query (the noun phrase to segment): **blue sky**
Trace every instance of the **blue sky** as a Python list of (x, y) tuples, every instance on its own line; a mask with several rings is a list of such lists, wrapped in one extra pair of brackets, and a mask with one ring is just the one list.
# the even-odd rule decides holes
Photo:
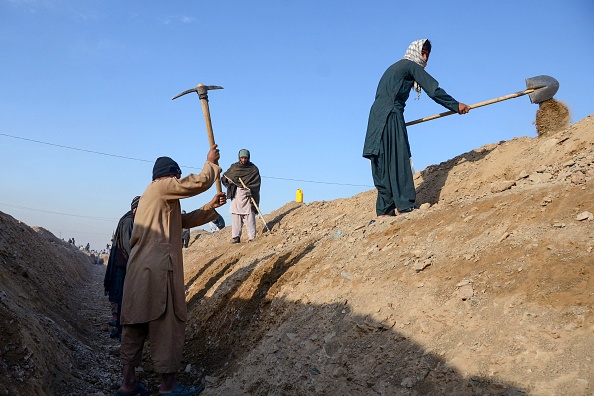
[[(201, 107), (197, 95), (187, 95), (172, 102), (171, 97), (200, 83), (225, 87), (209, 94), (214, 136), (222, 152), (221, 165), (226, 170), (242, 147), (249, 149), (262, 175), (261, 212), (268, 213), (295, 199), (295, 191), (302, 188), (305, 202), (345, 198), (373, 188), (369, 162), (361, 157), (367, 119), (379, 78), (388, 66), (401, 58), (411, 41), (429, 37), (434, 47), (426, 70), (457, 100), (471, 104), (523, 90), (525, 78), (546, 74), (561, 82), (556, 98), (569, 106), (574, 123), (593, 113), (594, 71), (594, 4), (590, 1), (463, 1), (453, 2), (345, 1), (110, 1), (0, 0), (0, 160), (0, 210), (32, 226), (42, 226), (60, 237), (98, 248), (105, 247), (119, 218), (128, 210), (131, 198), (142, 193), (149, 182), (155, 158), (166, 155), (177, 160), (185, 174), (201, 170), (209, 147)], [(476, 109), (464, 116), (456, 115), (408, 127), (415, 168), (419, 170), (490, 143), (522, 136), (537, 136), (533, 123), (537, 109), (526, 96)], [(423, 94), (420, 101), (409, 99), (405, 113), (407, 121), (447, 111)], [(214, 187), (202, 195), (181, 201), (183, 209), (194, 210), (213, 198)], [(220, 210), (230, 225), (228, 206)]]

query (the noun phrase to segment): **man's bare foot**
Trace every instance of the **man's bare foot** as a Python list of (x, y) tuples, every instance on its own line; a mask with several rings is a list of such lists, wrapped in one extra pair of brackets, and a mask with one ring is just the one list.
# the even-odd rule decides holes
[(394, 216), (389, 214), (386, 214), (382, 215), (378, 215), (377, 218), (380, 219), (389, 217), (393, 217)]

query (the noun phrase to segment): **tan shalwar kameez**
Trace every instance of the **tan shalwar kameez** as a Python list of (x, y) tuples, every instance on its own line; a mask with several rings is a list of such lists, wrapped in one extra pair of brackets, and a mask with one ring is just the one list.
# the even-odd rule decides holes
[(150, 333), (151, 353), (154, 369), (157, 373), (170, 373), (177, 372), (181, 364), (187, 311), (185, 297), (181, 229), (195, 227), (216, 219), (218, 214), (209, 203), (197, 210), (182, 215), (179, 199), (195, 196), (209, 189), (221, 172), (220, 166), (207, 161), (199, 175), (192, 174), (180, 179), (173, 177), (161, 178), (154, 181), (147, 187), (140, 200), (136, 214), (131, 241), (132, 250), (129, 258), (124, 286), (121, 319), (123, 330), (121, 344), (121, 362), (136, 367), (140, 364), (145, 339)]
[(246, 228), (249, 240), (253, 240), (256, 236), (256, 221), (255, 214), (249, 193), (249, 189), (245, 189), (238, 186), (235, 196), (231, 201), (230, 208), (230, 212), (232, 215), (232, 238), (241, 238), (242, 232), (242, 227), (245, 222)]

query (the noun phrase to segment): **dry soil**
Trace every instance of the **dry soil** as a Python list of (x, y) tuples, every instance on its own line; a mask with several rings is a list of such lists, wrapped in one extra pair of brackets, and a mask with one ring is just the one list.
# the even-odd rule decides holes
[[(415, 175), (420, 208), (408, 214), (370, 222), (374, 217), (375, 191), (367, 191), (351, 198), (302, 204), (291, 202), (264, 217), (272, 231), (265, 232), (258, 218), (258, 238), (252, 243), (231, 244), (229, 228), (213, 234), (194, 230), (190, 247), (184, 251), (186, 288), (189, 317), (183, 366), (179, 375), (184, 382), (205, 384), (207, 395), (594, 395), (594, 276), (594, 115), (555, 132), (490, 144), (428, 168)], [(101, 287), (105, 266), (93, 264), (88, 256), (44, 230), (32, 228), (0, 212), (0, 395), (112, 395), (119, 384), (118, 342), (108, 337), (109, 305)], [(158, 384), (147, 350), (138, 376), (154, 390)]]

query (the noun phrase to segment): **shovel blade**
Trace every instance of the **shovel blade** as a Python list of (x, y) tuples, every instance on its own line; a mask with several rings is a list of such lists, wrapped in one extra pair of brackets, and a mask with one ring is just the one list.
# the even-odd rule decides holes
[(547, 100), (552, 99), (555, 94), (558, 90), (559, 86), (559, 82), (555, 78), (545, 75), (542, 75), (526, 79), (526, 89), (537, 89), (529, 95), (532, 104), (538, 104)]

